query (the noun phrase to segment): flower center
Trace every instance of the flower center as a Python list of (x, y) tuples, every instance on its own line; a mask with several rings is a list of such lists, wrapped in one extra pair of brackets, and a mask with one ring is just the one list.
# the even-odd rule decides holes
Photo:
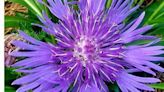
[(80, 37), (82, 38), (78, 39), (75, 45), (74, 51), (74, 55), (77, 59), (77, 60), (81, 61), (82, 65), (85, 67), (87, 63), (94, 61), (97, 57), (98, 48), (97, 47), (94, 39), (89, 39), (86, 37)]

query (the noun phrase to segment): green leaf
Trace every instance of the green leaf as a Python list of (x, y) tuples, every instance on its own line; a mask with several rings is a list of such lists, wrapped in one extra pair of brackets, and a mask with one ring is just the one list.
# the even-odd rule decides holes
[(150, 86), (157, 89), (164, 89), (164, 83), (159, 83), (157, 84), (152, 84), (148, 85)]
[(157, 23), (157, 24), (161, 23), (161, 22), (164, 18), (163, 19), (164, 15), (164, 4), (163, 0), (155, 0), (150, 6), (145, 9), (146, 13), (146, 15), (144, 21), (144, 25)]
[[(38, 2), (38, 0), (34, 0), (34, 2), (40, 10), (42, 10), (47, 6), (45, 6)], [(48, 0), (46, 0), (46, 1), (47, 1)], [(44, 2), (44, 1), (43, 0), (43, 2)]]
[(158, 25), (153, 29), (155, 30), (150, 31), (148, 34), (157, 36), (158, 37), (162, 39), (163, 41), (164, 39), (164, 26), (163, 28), (164, 23), (160, 25)]
[[(153, 35), (158, 37), (162, 39), (163, 42), (164, 40), (164, 28), (163, 24), (164, 26), (163, 20), (164, 22), (164, 4), (163, 0), (154, 0), (154, 1), (150, 6), (145, 9), (146, 14), (144, 20), (143, 24), (146, 25), (154, 25), (152, 30), (149, 31), (145, 34), (149, 35)], [(161, 42), (159, 45), (163, 45)]]
[(110, 8), (110, 6), (112, 2), (112, 0), (107, 0), (106, 4), (106, 8)]
[(37, 4), (39, 3), (37, 3), (36, 5), (35, 0), (22, 0), (35, 12), (38, 16), (42, 17), (42, 13), (40, 12), (42, 12), (39, 8)]
[(21, 76), (21, 73), (15, 72), (15, 69), (11, 68), (5, 67), (5, 84), (9, 83), (7, 84), (9, 84), (14, 80)]
[(164, 46), (164, 40), (163, 40), (158, 43), (163, 46)]
[(29, 20), (26, 19), (26, 18), (14, 16), (5, 16), (5, 27), (19, 27), (20, 25), (20, 24), (24, 23), (29, 24), (33, 21)]
[(160, 17), (162, 18), (159, 18), (149, 21), (150, 24), (157, 23), (163, 23), (164, 19), (164, 17)]
[(13, 87), (7, 86), (5, 88), (5, 92), (15, 92), (15, 89)]

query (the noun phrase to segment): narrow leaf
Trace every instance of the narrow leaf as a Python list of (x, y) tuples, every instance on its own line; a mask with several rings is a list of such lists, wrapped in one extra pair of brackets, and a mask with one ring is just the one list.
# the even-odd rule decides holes
[(21, 23), (27, 23), (25, 24), (29, 23), (28, 24), (32, 23), (28, 20), (22, 17), (10, 16), (5, 16), (5, 27), (19, 27)]
[(157, 89), (164, 89), (164, 83), (160, 83), (156, 84), (151, 84), (150, 86)]

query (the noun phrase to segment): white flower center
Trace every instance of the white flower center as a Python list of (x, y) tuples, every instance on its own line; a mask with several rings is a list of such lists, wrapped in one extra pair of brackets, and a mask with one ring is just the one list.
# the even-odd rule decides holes
[(97, 57), (96, 53), (98, 50), (96, 46), (96, 44), (94, 40), (92, 39), (88, 39), (88, 38), (84, 36), (82, 37), (78, 40), (77, 41), (75, 45), (74, 51), (74, 55), (80, 62), (81, 60), (82, 65), (85, 67), (87, 63), (92, 62), (95, 58), (96, 60), (96, 55)]

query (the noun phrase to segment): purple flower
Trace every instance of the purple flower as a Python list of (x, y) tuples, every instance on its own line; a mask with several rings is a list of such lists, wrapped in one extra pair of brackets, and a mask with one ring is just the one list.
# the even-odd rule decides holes
[[(44, 18), (40, 18), (40, 20), (44, 25), (34, 24), (40, 27), (45, 31), (50, 34), (56, 36), (57, 44), (46, 43), (35, 39), (27, 35), (21, 31), (18, 31), (22, 37), (28, 41), (28, 43), (23, 42), (19, 41), (14, 41), (13, 44), (23, 49), (20, 51), (15, 51), (10, 54), (17, 57), (26, 57), (25, 59), (20, 61), (13, 65), (13, 67), (20, 67), (16, 70), (25, 74), (25, 76), (14, 81), (12, 84), (17, 85), (23, 85), (16, 92), (24, 92), (29, 90), (33, 90), (33, 92), (65, 92), (69, 91), (74, 92), (107, 92), (110, 90), (105, 83), (115, 83), (115, 81), (123, 92), (139, 92), (142, 90), (154, 91), (155, 90), (146, 84), (160, 82), (160, 80), (155, 78), (147, 77), (140, 77), (133, 74), (136, 72), (145, 72), (149, 74), (155, 75), (154, 69), (164, 73), (164, 69), (154, 63), (158, 61), (164, 60), (164, 57), (160, 57), (159, 55), (164, 54), (164, 46), (154, 46), (160, 40), (156, 38), (157, 37), (142, 35), (147, 31), (153, 27), (151, 26), (145, 26), (139, 29), (138, 27), (144, 17), (145, 13), (143, 13), (136, 19), (127, 25), (123, 21), (134, 11), (138, 8), (138, 6), (131, 8), (132, 0), (113, 0), (113, 1), (109, 9), (105, 9), (106, 0), (85, 0), (73, 1), (69, 2), (66, 0), (47, 0), (49, 5), (46, 4), (41, 1), (40, 2), (47, 6), (51, 12), (53, 14), (59, 18), (59, 23), (54, 23), (43, 13)], [(146, 44), (126, 45), (130, 43), (139, 40), (150, 40), (151, 42)], [(78, 10), (74, 10), (72, 6), (76, 4), (78, 5)]]

